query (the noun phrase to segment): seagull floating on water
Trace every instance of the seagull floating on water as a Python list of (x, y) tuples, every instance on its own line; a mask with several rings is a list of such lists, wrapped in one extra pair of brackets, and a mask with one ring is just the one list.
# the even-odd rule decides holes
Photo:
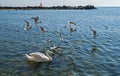
[(46, 53), (46, 55), (40, 52), (35, 52), (28, 54), (30, 55), (26, 54), (25, 53), (26, 58), (30, 61), (37, 62), (48, 62), (53, 60), (53, 58), (49, 55), (51, 55), (55, 54), (51, 51), (47, 50)]

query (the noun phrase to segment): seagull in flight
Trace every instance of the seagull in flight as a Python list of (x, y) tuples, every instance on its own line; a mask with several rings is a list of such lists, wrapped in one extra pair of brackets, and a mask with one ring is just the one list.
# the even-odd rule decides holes
[(96, 37), (98, 35), (96, 31), (97, 30), (95, 30), (90, 27), (90, 29), (93, 33), (93, 37)]
[(76, 23), (72, 21), (68, 21), (68, 24), (71, 25), (76, 25)]
[(42, 33), (47, 32), (47, 30), (46, 30), (41, 26), (40, 25), (40, 29)]
[(30, 19), (34, 19), (34, 23), (37, 24), (42, 22), (39, 22), (39, 17), (37, 16), (38, 17), (33, 17)]
[(32, 25), (31, 27), (30, 24), (28, 21), (24, 20), (26, 24), (26, 27), (23, 29), (26, 30), (32, 29)]
[(64, 46), (57, 46), (54, 44), (51, 48), (50, 46), (50, 50), (54, 51), (61, 50), (59, 49), (64, 48)]
[(72, 27), (71, 26), (70, 24), (70, 34), (75, 31), (77, 30)]
[(64, 40), (62, 36), (62, 33), (59, 31), (57, 31), (57, 32), (59, 36), (61, 41), (63, 41)]

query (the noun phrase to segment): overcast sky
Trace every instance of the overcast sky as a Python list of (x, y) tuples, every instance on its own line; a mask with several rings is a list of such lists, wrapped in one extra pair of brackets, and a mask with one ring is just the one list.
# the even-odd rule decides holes
[(86, 5), (90, 4), (88, 5), (101, 6), (120, 6), (120, 0), (0, 0), (0, 6), (39, 6), (40, 5), (40, 1), (41, 2), (43, 6), (60, 6), (64, 5), (69, 6), (77, 6), (82, 5)]

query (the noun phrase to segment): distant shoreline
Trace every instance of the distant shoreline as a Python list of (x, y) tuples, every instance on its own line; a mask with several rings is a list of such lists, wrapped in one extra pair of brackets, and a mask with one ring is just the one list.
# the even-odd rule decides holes
[(85, 6), (59, 6), (45, 7), (33, 6), (35, 7), (31, 6), (23, 7), (10, 7), (6, 6), (4, 7), (0, 6), (0, 10), (11, 10), (9, 9), (18, 10), (73, 10), (71, 9), (80, 10), (88, 10), (95, 9), (97, 8), (92, 5), (89, 5)]

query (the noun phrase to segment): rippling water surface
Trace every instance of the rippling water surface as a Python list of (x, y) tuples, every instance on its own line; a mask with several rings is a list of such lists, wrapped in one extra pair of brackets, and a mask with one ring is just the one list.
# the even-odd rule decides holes
[[(0, 76), (120, 76), (120, 70), (119, 72), (120, 66), (120, 29), (119, 31), (120, 25), (120, 8), (99, 8), (95, 10), (0, 10)], [(28, 62), (25, 56), (26, 52), (27, 54), (29, 53), (39, 51), (45, 53), (46, 50), (51, 48), (50, 47), (55, 44), (57, 46), (63, 46), (65, 47), (57, 51), (55, 51), (55, 55), (53, 57), (53, 61), (48, 63), (36, 63)], [(69, 34), (69, 28), (68, 21), (74, 21), (77, 25), (71, 26), (77, 30), (71, 34)], [(40, 19), (42, 23), (38, 25), (35, 25), (33, 21), (33, 20), (29, 18), (34, 16), (38, 16)], [(24, 20), (25, 20), (29, 21), (32, 27), (32, 29), (28, 31), (23, 30), (26, 24), (25, 24)], [(39, 25), (42, 25), (49, 32), (42, 34), (39, 28)], [(93, 38), (92, 32), (89, 27), (93, 28), (97, 32), (98, 36), (95, 38)], [(61, 31), (64, 39), (64, 41), (60, 41), (58, 33), (56, 32), (57, 30)], [(48, 44), (44, 41), (50, 39), (52, 43)], [(64, 27), (67, 26), (66, 28)]]

